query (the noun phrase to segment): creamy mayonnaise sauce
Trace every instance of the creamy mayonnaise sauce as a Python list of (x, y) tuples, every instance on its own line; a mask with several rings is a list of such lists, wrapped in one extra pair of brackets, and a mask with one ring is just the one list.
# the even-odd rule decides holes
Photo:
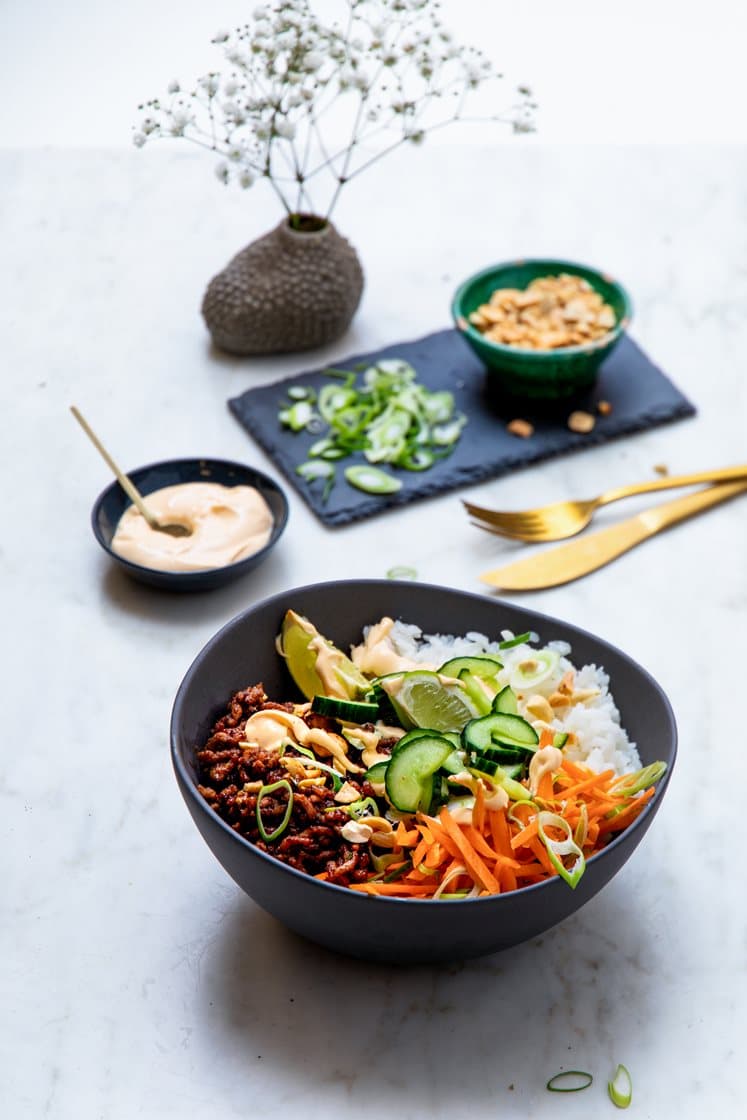
[(394, 625), (394, 620), (385, 616), (376, 624), (368, 628), (364, 642), (353, 648), (351, 655), (352, 660), (358, 669), (365, 674), (372, 676), (384, 676), (391, 673), (410, 671), (416, 669), (431, 669), (436, 667), (406, 657), (397, 651), (390, 633)]
[(160, 523), (184, 525), (191, 530), (189, 536), (175, 537), (165, 532), (152, 529), (134, 506), (128, 507), (119, 522), (110, 546), (117, 554), (134, 563), (161, 571), (184, 572), (223, 567), (248, 557), (261, 549), (271, 539), (273, 516), (265, 500), (255, 488), (241, 485), (230, 487), (210, 482), (192, 482), (165, 487), (146, 495), (146, 504)]

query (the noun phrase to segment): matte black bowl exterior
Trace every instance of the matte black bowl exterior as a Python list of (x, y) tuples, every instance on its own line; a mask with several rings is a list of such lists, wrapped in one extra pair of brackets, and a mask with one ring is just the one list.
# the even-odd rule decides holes
[(168, 486), (192, 482), (215, 482), (226, 486), (245, 485), (255, 487), (263, 496), (272, 512), (274, 523), (270, 540), (262, 549), (239, 562), (222, 567), (190, 572), (166, 572), (139, 565), (124, 558), (112, 550), (111, 542), (122, 514), (132, 504), (117, 480), (100, 494), (94, 505), (91, 518), (93, 531), (98, 543), (121, 568), (138, 581), (172, 591), (204, 591), (222, 586), (242, 576), (260, 563), (274, 546), (284, 530), (288, 515), (288, 504), (284, 492), (272, 478), (251, 467), (237, 462), (208, 458), (163, 461), (126, 472), (143, 496)]
[[(171, 744), (176, 777), (190, 813), (211, 850), (235, 881), (262, 907), (296, 932), (332, 949), (364, 959), (418, 963), (464, 959), (507, 948), (543, 932), (575, 912), (613, 877), (642, 839), (660, 805), (676, 756), (676, 724), (665, 694), (648, 673), (615, 647), (573, 626), (508, 603), (450, 589), (409, 582), (358, 580), (314, 585), (284, 592), (249, 609), (227, 624), (198, 655), (179, 688), (172, 715)], [(323, 633), (344, 648), (360, 638), (361, 628), (386, 614), (419, 624), (427, 632), (463, 634), (473, 629), (495, 637), (504, 627), (517, 632), (535, 630), (543, 641), (558, 639), (570, 641), (575, 664), (594, 662), (605, 667), (626, 728), (637, 743), (644, 765), (661, 758), (669, 764), (667, 775), (635, 823), (590, 861), (575, 892), (558, 878), (497, 897), (447, 902), (373, 898), (311, 878), (263, 853), (234, 832), (207, 804), (196, 789), (194, 748), (202, 742), (233, 691), (262, 680), (270, 697), (284, 699), (299, 695), (273, 645), (287, 607), (308, 616)]]

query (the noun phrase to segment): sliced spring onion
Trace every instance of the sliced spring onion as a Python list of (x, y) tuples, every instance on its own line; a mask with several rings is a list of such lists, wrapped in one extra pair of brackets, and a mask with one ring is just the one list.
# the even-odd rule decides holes
[(314, 416), (314, 409), (312, 403), (308, 400), (305, 399), (297, 401), (289, 407), (280, 411), (278, 415), (280, 423), (296, 432), (300, 431), (305, 428)]
[(288, 388), (287, 393), (288, 397), (293, 401), (308, 400), (312, 403), (316, 400), (316, 394), (310, 387), (298, 385), (294, 385)]
[(399, 867), (385, 875), (382, 881), (386, 883), (394, 881), (402, 877), (412, 869), (412, 861), (408, 859), (401, 867)]
[[(427, 471), (439, 459), (451, 453), (467, 421), (465, 414), (455, 412), (455, 396), (447, 390), (431, 391), (417, 381), (417, 373), (410, 364), (400, 359), (383, 359), (362, 371), (325, 370), (330, 381), (322, 386), (318, 394), (308, 385), (291, 385), (288, 390), (288, 399), (279, 412), (280, 423), (296, 433), (303, 430), (325, 437), (313, 444), (308, 453), (311, 459), (334, 460), (361, 453), (370, 464), (388, 463), (397, 468), (410, 471)], [(390, 479), (385, 490), (351, 481), (352, 485), (371, 493), (393, 493), (395, 488)]]
[(515, 665), (511, 671), (510, 678), (511, 687), (516, 691), (520, 691), (535, 687), (553, 674), (557, 667), (559, 660), (559, 654), (553, 650), (547, 650), (531, 651), (527, 658)]
[(619, 1108), (623, 1109), (629, 1107), (632, 1100), (632, 1079), (630, 1073), (624, 1065), (618, 1064), (612, 1079), (608, 1083), (608, 1093), (613, 1103)]
[(345, 469), (344, 474), (347, 481), (356, 488), (367, 493), (381, 495), (394, 493), (400, 490), (402, 486), (402, 482), (376, 467), (364, 465), (356, 465)]
[(560, 1071), (548, 1080), (546, 1087), (550, 1092), (575, 1092), (584, 1090), (591, 1086), (593, 1082), (593, 1076), (589, 1073), (585, 1071), (576, 1070)]
[(629, 797), (638, 794), (656, 783), (665, 773), (668, 765), (662, 761), (657, 761), (633, 773), (624, 776), (612, 786), (610, 791), (614, 797)]
[(531, 631), (519, 635), (511, 639), (503, 641), (499, 644), (499, 649), (503, 650), (527, 643), (532, 637)]
[(415, 568), (404, 566), (395, 566), (386, 571), (386, 578), (395, 580), (400, 579), (404, 579), (415, 580), (417, 577), (417, 572)]
[[(581, 849), (573, 838), (571, 828), (568, 822), (558, 814), (545, 810), (539, 812), (537, 820), (539, 837), (546, 849), (551, 863), (557, 872), (571, 888), (575, 889), (585, 870), (585, 858)], [(564, 833), (565, 839), (561, 840), (554, 840), (547, 835), (546, 828), (556, 828)], [(571, 868), (566, 868), (561, 857), (570, 855), (575, 856), (575, 860)]]
[[(293, 808), (294, 796), (290, 782), (285, 779), (281, 779), (273, 783), (261, 787), (257, 795), (256, 806), (256, 817), (259, 833), (264, 842), (272, 842), (280, 837), (285, 831), (289, 823)], [(267, 832), (264, 825), (261, 812), (261, 803), (264, 798), (279, 789), (287, 790), (288, 798), (286, 808), (282, 821), (272, 832)]]
[(374, 816), (379, 816), (379, 808), (375, 800), (371, 797), (366, 797), (343, 807), (353, 819), (361, 819), (367, 813)]
[(432, 441), (436, 446), (443, 447), (449, 447), (456, 443), (460, 437), (463, 428), (467, 422), (467, 417), (461, 413), (458, 417), (446, 424), (439, 424), (433, 427), (432, 432)]
[(426, 448), (418, 448), (414, 450), (406, 449), (396, 460), (396, 465), (400, 466), (408, 470), (417, 472), (429, 469), (433, 464), (435, 460), (435, 456)]
[(337, 413), (356, 400), (357, 395), (354, 389), (343, 385), (328, 384), (323, 386), (319, 394), (318, 404), (319, 412), (329, 424)]
[(342, 449), (338, 447), (332, 439), (328, 437), (323, 437), (315, 442), (309, 449), (308, 454), (310, 458), (319, 458), (331, 460), (335, 460), (344, 457), (345, 453)]
[(296, 473), (310, 484), (321, 479), (325, 481), (322, 499), (326, 502), (334, 485), (336, 470), (333, 464), (321, 459), (310, 459), (296, 467)]
[[(293, 749), (303, 756), (309, 759), (313, 764), (313, 768), (317, 768), (327, 773), (332, 777), (333, 791), (337, 792), (341, 787), (344, 781), (333, 767), (318, 760), (311, 750), (295, 743), (292, 743)], [(302, 765), (309, 765), (302, 761)]]

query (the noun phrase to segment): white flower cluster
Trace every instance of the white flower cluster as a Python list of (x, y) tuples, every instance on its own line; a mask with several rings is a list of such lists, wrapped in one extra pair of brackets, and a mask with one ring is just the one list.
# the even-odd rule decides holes
[[(260, 177), (267, 178), (289, 213), (310, 207), (309, 181), (325, 173), (331, 180), (332, 199), (327, 217), (345, 183), (402, 142), (420, 143), (429, 131), (463, 118), (466, 96), (485, 80), (497, 78), (490, 63), (477, 49), (458, 46), (437, 17), (435, 0), (342, 0), (343, 22), (325, 25), (315, 16), (312, 0), (278, 0), (255, 7), (250, 22), (232, 32), (218, 31), (212, 39), (223, 51), (229, 69), (204, 75), (188, 91), (175, 79), (168, 84), (168, 98), (141, 104), (142, 118), (132, 137), (136, 147), (155, 137), (183, 137), (217, 154), (216, 175), (224, 184), (233, 181), (246, 190)], [(354, 124), (347, 144), (333, 151), (323, 129), (322, 115), (339, 96), (350, 100)], [(534, 105), (528, 90), (522, 87), (508, 119), (516, 131), (529, 131)]]

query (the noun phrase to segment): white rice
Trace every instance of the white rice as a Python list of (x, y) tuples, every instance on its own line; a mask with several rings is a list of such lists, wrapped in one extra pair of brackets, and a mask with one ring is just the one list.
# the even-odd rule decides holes
[[(531, 635), (535, 645), (524, 644), (499, 652), (500, 641), (511, 640), (515, 635), (509, 631), (502, 631), (500, 640), (491, 641), (483, 634), (471, 631), (462, 637), (438, 634), (425, 635), (417, 625), (396, 621), (389, 635), (398, 654), (436, 668), (451, 658), (492, 653), (498, 655), (504, 666), (497, 678), (501, 686), (509, 684), (512, 671), (520, 663), (543, 649), (552, 650), (560, 655), (556, 668), (549, 677), (531, 688), (531, 694), (549, 697), (557, 688), (563, 676), (570, 670), (576, 670), (574, 689), (596, 690), (597, 694), (562, 710), (562, 718), (556, 716), (550, 725), (558, 731), (573, 733), (577, 741), (563, 749), (569, 760), (580, 762), (597, 772), (612, 769), (619, 774), (632, 772), (640, 768), (641, 764), (636, 745), (630, 741), (625, 730), (620, 726), (620, 715), (609, 689), (609, 677), (602, 667), (591, 664), (577, 668), (570, 659), (571, 647), (565, 642), (554, 641), (540, 647), (537, 635)], [(519, 712), (524, 715), (523, 702), (519, 698)]]

